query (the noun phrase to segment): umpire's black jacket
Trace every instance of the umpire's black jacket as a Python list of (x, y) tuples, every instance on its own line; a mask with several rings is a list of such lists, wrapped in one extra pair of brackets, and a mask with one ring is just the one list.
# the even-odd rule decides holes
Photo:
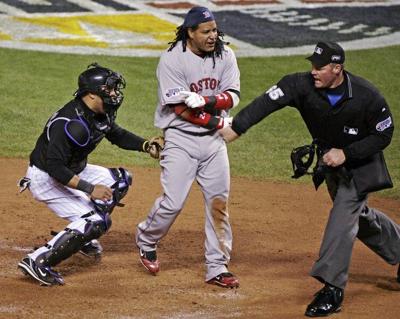
[(35, 147), (30, 156), (30, 165), (33, 165), (46, 172), (51, 176), (63, 184), (66, 185), (75, 174), (79, 174), (87, 165), (87, 157), (104, 137), (121, 148), (131, 150), (143, 151), (142, 147), (145, 140), (118, 126), (114, 121), (115, 118), (111, 118), (103, 114), (96, 114), (86, 106), (80, 98), (76, 98), (52, 115), (46, 124), (42, 133), (38, 139)]
[[(312, 73), (297, 73), (285, 76), (274, 86), (265, 93), (258, 97), (236, 115), (233, 120), (232, 129), (239, 135), (244, 133), (251, 127), (273, 112), (287, 106), (291, 106), (298, 109), (312, 137), (326, 142), (329, 147), (343, 149), (346, 157), (346, 166), (368, 157), (382, 150), (390, 143), (394, 129), (392, 116), (386, 101), (376, 88), (369, 82), (348, 72), (344, 72), (345, 90), (343, 96), (335, 106), (331, 106), (325, 89), (315, 89)], [(282, 126), (282, 130), (287, 129)]]

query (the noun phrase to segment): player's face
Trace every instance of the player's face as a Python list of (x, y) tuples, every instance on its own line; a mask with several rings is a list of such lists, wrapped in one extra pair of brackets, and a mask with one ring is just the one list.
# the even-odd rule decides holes
[(312, 67), (311, 73), (314, 79), (314, 84), (316, 88), (334, 88), (341, 84), (342, 79), (341, 74), (342, 66), (338, 64), (331, 64), (326, 65), (322, 67), (317, 67), (313, 64)]
[[(92, 110), (96, 113), (101, 114), (105, 114), (106, 112), (104, 105), (103, 99), (99, 95), (93, 94), (91, 94), (93, 103), (93, 107)], [(116, 96), (117, 94), (114, 89), (113, 89), (109, 91), (109, 95), (112, 97)]]
[(217, 32), (217, 26), (215, 21), (210, 21), (199, 24), (197, 30), (188, 29), (189, 38), (188, 45), (192, 52), (196, 54), (200, 54), (208, 53), (214, 51), (218, 33)]

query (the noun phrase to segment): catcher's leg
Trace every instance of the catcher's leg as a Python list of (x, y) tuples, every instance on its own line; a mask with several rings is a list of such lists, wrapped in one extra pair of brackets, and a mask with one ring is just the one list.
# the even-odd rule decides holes
[[(130, 172), (123, 168), (111, 168), (107, 169), (99, 166), (89, 164), (85, 170), (80, 175), (80, 177), (93, 183), (101, 183), (110, 186), (113, 190), (113, 199), (106, 203), (99, 201), (95, 201), (94, 204), (96, 209), (102, 214), (111, 214), (115, 206), (124, 206), (120, 201), (125, 197), (132, 183), (132, 176)], [(96, 261), (100, 260), (103, 249), (100, 243), (95, 238), (85, 244), (79, 252), (85, 256), (92, 258)]]
[(130, 184), (127, 172), (124, 170), (120, 173), (125, 177), (117, 179), (113, 177), (110, 170), (96, 165), (88, 165), (80, 175), (84, 179), (96, 184), (104, 184), (114, 188), (114, 193), (113, 200), (109, 203), (96, 204), (91, 201), (86, 194), (78, 190), (72, 189), (67, 187), (63, 187), (47, 174), (33, 166), (28, 168), (27, 176), (31, 179), (30, 190), (34, 198), (47, 204), (49, 208), (59, 216), (72, 221), (65, 230), (59, 233), (46, 245), (38, 249), (24, 258), (18, 265), (24, 272), (30, 275), (41, 283), (47, 285), (63, 283), (62, 277), (51, 269), (50, 267), (59, 263), (81, 249), (94, 239), (99, 238), (102, 234), (106, 232), (111, 225), (111, 221), (109, 214), (119, 201), (126, 193)]
[(28, 255), (40, 266), (48, 266), (52, 267), (58, 264), (80, 250), (84, 245), (92, 240), (100, 237), (108, 230), (111, 225), (111, 220), (109, 215), (103, 217), (98, 214), (95, 214), (89, 217), (81, 219), (71, 223), (44, 246), (40, 248), (33, 253)]
[(39, 248), (21, 260), (18, 266), (24, 273), (39, 281), (41, 285), (63, 285), (64, 281), (61, 275), (53, 270), (51, 267), (56, 265), (81, 249), (90, 240), (98, 238), (105, 233), (111, 224), (111, 220), (105, 220), (97, 214), (95, 214), (87, 218), (75, 221), (69, 224), (67, 228), (59, 233), (45, 245)]

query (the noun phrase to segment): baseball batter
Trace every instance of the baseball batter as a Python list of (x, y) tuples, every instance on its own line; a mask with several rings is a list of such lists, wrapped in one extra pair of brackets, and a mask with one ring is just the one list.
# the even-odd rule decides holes
[(100, 166), (87, 164), (87, 157), (97, 146), (103, 138), (124, 149), (147, 152), (153, 157), (158, 157), (161, 146), (154, 138), (148, 141), (118, 126), (115, 121), (117, 111), (123, 100), (122, 90), (125, 86), (125, 81), (121, 74), (92, 63), (87, 70), (80, 74), (78, 81), (79, 86), (75, 98), (51, 116), (43, 130), (30, 157), (30, 163), (26, 176), (20, 181), (21, 191), (28, 188), (35, 199), (46, 204), (56, 214), (70, 222), (65, 229), (61, 231), (45, 245), (28, 254), (17, 266), (25, 273), (43, 285), (64, 285), (64, 278), (51, 268), (80, 250), (84, 255), (99, 258), (103, 249), (96, 239), (108, 231), (111, 225), (110, 215), (114, 208), (126, 194), (132, 182), (131, 174), (125, 168), (114, 168), (108, 169)]
[(228, 211), (228, 199), (230, 188), (229, 162), (225, 143), (217, 132), (221, 128), (230, 124), (229, 110), (239, 103), (240, 75), (234, 53), (221, 39), (223, 33), (219, 32), (213, 15), (206, 7), (194, 7), (187, 14), (183, 24), (177, 30), (177, 37), (168, 50), (161, 55), (157, 71), (159, 103), (155, 114), (155, 125), (164, 131), (165, 147), (161, 154), (161, 181), (164, 194), (157, 198), (146, 220), (138, 224), (136, 237), (141, 262), (150, 273), (155, 274), (159, 271), (160, 267), (156, 252), (157, 244), (166, 234), (182, 209), (193, 182), (196, 180), (202, 191), (205, 202), (205, 238), (206, 282), (224, 287), (239, 287), (239, 281), (228, 269), (232, 245), (232, 235)]

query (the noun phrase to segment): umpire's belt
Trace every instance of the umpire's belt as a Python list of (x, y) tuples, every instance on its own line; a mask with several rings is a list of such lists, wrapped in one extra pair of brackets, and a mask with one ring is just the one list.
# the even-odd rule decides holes
[(181, 128), (173, 127), (169, 127), (166, 129), (175, 129), (180, 131), (186, 134), (194, 136), (202, 136), (213, 135), (216, 131), (216, 129), (211, 130), (209, 131), (199, 132), (195, 132), (179, 129)]

